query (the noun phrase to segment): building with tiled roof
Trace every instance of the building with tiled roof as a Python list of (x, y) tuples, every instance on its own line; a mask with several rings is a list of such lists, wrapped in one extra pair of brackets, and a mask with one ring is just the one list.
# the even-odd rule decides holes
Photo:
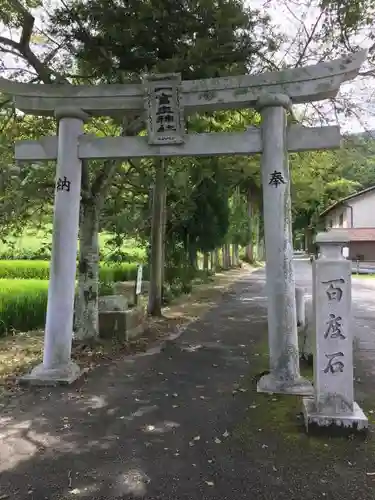
[(321, 214), (326, 230), (333, 230), (338, 229), (347, 231), (348, 238), (350, 242), (349, 249), (349, 258), (353, 260), (367, 261), (375, 261), (375, 186), (373, 186), (344, 198), (329, 207)]

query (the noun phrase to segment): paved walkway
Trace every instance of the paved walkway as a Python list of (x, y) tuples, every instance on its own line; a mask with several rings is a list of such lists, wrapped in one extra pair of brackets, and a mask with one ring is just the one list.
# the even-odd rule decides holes
[(256, 394), (252, 376), (267, 368), (264, 347), (266, 340), (266, 301), (264, 295), (264, 271), (243, 277), (213, 310), (188, 328), (182, 336), (159, 353), (123, 359), (98, 369), (75, 387), (35, 390), (21, 396), (3, 411), (0, 420), (0, 497), (14, 500), (121, 499), (187, 500), (204, 499), (227, 500), (291, 500), (327, 498), (334, 500), (373, 500), (373, 491), (375, 464), (372, 443), (318, 441), (305, 436), (298, 418), (299, 400), (293, 397), (281, 398)]

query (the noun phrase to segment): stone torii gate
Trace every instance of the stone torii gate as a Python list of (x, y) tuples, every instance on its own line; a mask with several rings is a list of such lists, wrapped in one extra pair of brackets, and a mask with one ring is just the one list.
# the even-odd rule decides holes
[[(366, 52), (359, 52), (335, 61), (302, 68), (262, 74), (188, 81), (181, 81), (178, 74), (148, 76), (142, 84), (84, 86), (22, 84), (0, 79), (0, 91), (13, 97), (14, 106), (25, 113), (37, 115), (54, 115), (59, 122), (58, 137), (45, 137), (38, 141), (22, 141), (16, 144), (15, 155), (19, 161), (36, 161), (57, 160), (52, 253), (45, 335), (43, 363), (35, 368), (26, 378), (31, 382), (40, 384), (73, 382), (79, 375), (81, 370), (71, 360), (71, 353), (81, 178), (81, 163), (83, 159), (122, 159), (139, 157), (201, 156), (263, 153), (261, 161), (264, 207), (268, 309), (268, 329), (270, 360), (270, 374), (262, 377), (258, 385), (258, 391), (308, 395), (312, 394), (312, 385), (300, 376), (298, 354), (291, 218), (290, 179), (288, 163), (288, 152), (340, 147), (340, 132), (338, 127), (307, 128), (296, 125), (287, 127), (287, 111), (292, 104), (316, 101), (336, 96), (342, 82), (355, 78), (366, 56)], [(258, 108), (262, 118), (261, 130), (252, 127), (241, 133), (185, 134), (184, 114), (202, 111), (248, 108)], [(121, 116), (134, 112), (144, 114), (148, 133), (147, 137), (116, 137), (98, 138), (83, 134), (83, 123), (90, 116)]]

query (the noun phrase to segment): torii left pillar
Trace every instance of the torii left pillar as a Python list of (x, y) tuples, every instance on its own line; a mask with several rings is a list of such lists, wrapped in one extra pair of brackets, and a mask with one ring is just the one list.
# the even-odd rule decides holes
[(30, 374), (25, 376), (20, 380), (36, 385), (45, 385), (68, 384), (79, 378), (80, 372), (78, 365), (71, 360), (71, 351), (73, 331), (73, 323), (77, 258), (82, 164), (78, 156), (78, 137), (83, 134), (83, 124), (86, 118), (85, 113), (78, 109), (63, 108), (56, 110), (55, 115), (59, 123), (58, 138), (58, 146), (53, 227), (52, 250), (44, 345), (43, 362), (32, 370)]
[(312, 383), (300, 376), (295, 291), (295, 280), (293, 264), (292, 227), (290, 185), (290, 177), (287, 144), (287, 111), (291, 105), (290, 97), (280, 94), (265, 94), (258, 100), (258, 106), (262, 119), (261, 129), (262, 137), (262, 154), (261, 161), (266, 259), (266, 284), (268, 303), (268, 331), (270, 366), (270, 372), (259, 380), (257, 388), (259, 392), (308, 395), (313, 393)]

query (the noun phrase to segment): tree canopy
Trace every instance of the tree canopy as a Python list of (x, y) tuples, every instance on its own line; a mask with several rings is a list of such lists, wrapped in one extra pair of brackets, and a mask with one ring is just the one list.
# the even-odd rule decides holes
[(116, 2), (112, 0), (75, 1), (66, 2), (63, 7), (56, 10), (51, 20), (53, 33), (62, 37), (66, 44), (74, 47), (76, 62), (79, 69), (100, 81), (117, 82), (139, 77), (143, 72), (180, 72), (184, 79), (206, 78), (235, 73), (246, 73), (250, 67), (260, 68), (264, 56), (269, 57), (277, 48), (277, 41), (269, 27), (269, 17), (261, 14), (260, 11), (244, 7), (243, 2), (236, 0), (221, 0), (213, 2), (209, 0), (193, 0), (188, 2), (177, 0), (149, 1), (135, 0)]

